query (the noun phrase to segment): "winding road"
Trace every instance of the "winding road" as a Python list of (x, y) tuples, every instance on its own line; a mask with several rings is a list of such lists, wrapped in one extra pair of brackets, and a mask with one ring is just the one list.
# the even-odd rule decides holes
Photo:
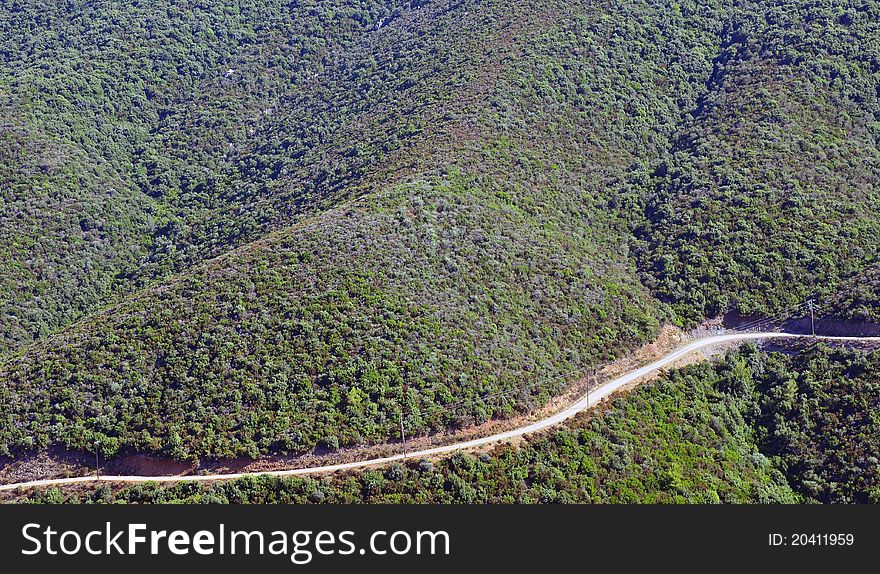
[(683, 346), (651, 363), (612, 380), (583, 396), (562, 411), (530, 424), (497, 434), (475, 439), (403, 454), (331, 465), (272, 471), (195, 475), (135, 476), (91, 476), (38, 480), (0, 485), (0, 492), (24, 488), (94, 482), (169, 482), (226, 480), (258, 475), (287, 476), (318, 474), (382, 465), (407, 458), (424, 458), (477, 447), (507, 440), (540, 431), (558, 424), (595, 405), (619, 389), (669, 365), (696, 351), (715, 345), (753, 340), (789, 338), (811, 338), (843, 342), (880, 342), (880, 337), (817, 336), (779, 332), (755, 332), (751, 333), (732, 333), (702, 338)]

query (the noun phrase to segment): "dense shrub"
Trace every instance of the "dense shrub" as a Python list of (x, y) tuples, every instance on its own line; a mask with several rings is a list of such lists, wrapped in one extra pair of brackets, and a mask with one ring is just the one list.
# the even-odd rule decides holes
[(827, 3), (630, 0), (614, 3), (350, 0), (295, 2), (251, 0), (232, 10), (223, 2), (0, 3), (0, 178), (0, 453), (14, 455), (54, 445), (89, 450), (97, 438), (105, 455), (136, 451), (180, 458), (249, 456), (372, 443), (396, 437), (398, 412), (405, 410), (410, 435), (469, 425), (539, 407), (583, 371), (651, 339), (665, 318), (691, 323), (734, 305), (744, 313), (773, 311), (809, 293), (829, 294), (863, 272), (877, 257), (877, 3)]
[(442, 503), (531, 503), (618, 502), (707, 503), (875, 502), (880, 501), (877, 454), (880, 431), (875, 413), (880, 403), (880, 355), (828, 349), (822, 345), (793, 356), (763, 353), (750, 346), (730, 354), (720, 363), (690, 366), (615, 400), (602, 413), (583, 417), (516, 447), (498, 446), (491, 455), (457, 454), (435, 465), (425, 460), (346, 476), (286, 479), (263, 477), (207, 484), (121, 485), (112, 493), (86, 490), (77, 494), (53, 489), (18, 496), (18, 500), (37, 502), (126, 502), (377, 503), (421, 502)]

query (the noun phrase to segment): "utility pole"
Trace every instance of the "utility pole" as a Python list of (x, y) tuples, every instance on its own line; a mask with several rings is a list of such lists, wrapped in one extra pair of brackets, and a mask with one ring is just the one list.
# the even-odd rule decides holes
[(401, 406), (399, 411), (400, 421), (400, 428), (402, 441), (403, 451), (403, 455), (406, 459), (408, 455), (407, 453), (405, 433), (404, 428), (403, 411)]
[(808, 303), (810, 311), (811, 319), (811, 333), (814, 338), (816, 334), (815, 327), (814, 306), (813, 299), (809, 299)]
[(99, 443), (97, 439), (96, 439), (94, 444), (95, 448), (96, 470), (96, 480), (100, 480), (99, 463), (99, 453), (98, 449), (99, 447)]
[(400, 402), (399, 407), (400, 427), (404, 460), (408, 456), (407, 452), (404, 425), (404, 419), (403, 410), (408, 397), (408, 370), (404, 367), (404, 380), (402, 388), (402, 399)]
[(591, 375), (588, 380), (587, 393), (587, 401), (586, 405), (588, 410), (590, 407), (590, 396), (592, 388), (597, 381), (598, 377), (596, 367), (591, 367)]

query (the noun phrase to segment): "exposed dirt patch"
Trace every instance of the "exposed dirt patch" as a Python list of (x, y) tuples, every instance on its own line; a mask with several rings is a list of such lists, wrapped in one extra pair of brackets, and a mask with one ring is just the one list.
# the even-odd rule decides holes
[(95, 462), (94, 455), (70, 452), (60, 448), (53, 447), (44, 452), (26, 455), (16, 458), (0, 457), (0, 482), (8, 483), (25, 481), (44, 478), (63, 478), (94, 473), (95, 469)]
[[(816, 330), (817, 334), (841, 336), (880, 336), (880, 324), (869, 322), (857, 322), (837, 319), (830, 317), (824, 317), (816, 320)], [(803, 325), (804, 332), (807, 332), (807, 322), (803, 320), (804, 326)]]
[[(777, 328), (793, 333), (808, 334), (812, 333), (813, 325), (809, 316), (772, 322), (764, 320), (760, 317), (740, 315), (736, 313), (731, 313), (715, 321), (718, 325), (731, 329), (735, 329), (759, 324), (762, 330)], [(880, 323), (839, 319), (831, 315), (817, 313), (815, 320), (815, 331), (817, 335), (840, 336), (880, 336)]]
[(125, 475), (153, 476), (186, 474), (192, 470), (192, 465), (184, 462), (139, 454), (115, 458), (104, 470), (104, 474)]

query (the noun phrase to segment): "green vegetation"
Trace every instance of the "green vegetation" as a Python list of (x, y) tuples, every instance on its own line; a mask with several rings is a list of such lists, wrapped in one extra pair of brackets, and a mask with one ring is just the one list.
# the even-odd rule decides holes
[(772, 2), (735, 15), (728, 24), (707, 93), (674, 142), (669, 158), (658, 166), (653, 178), (655, 193), (648, 204), (648, 224), (639, 232), (649, 245), (642, 257), (651, 285), (687, 322), (719, 314), (731, 307), (749, 315), (772, 312), (803, 300), (810, 294), (828, 297), (838, 291), (843, 280), (856, 274), (878, 258), (880, 184), (880, 103), (876, 89), (880, 76), (877, 41), (862, 41), (880, 35), (880, 5), (869, 3), (825, 3), (806, 6), (793, 2)]
[(5, 55), (0, 73), (3, 128), (0, 137), (3, 184), (0, 193), (0, 234), (9, 240), (0, 252), (4, 272), (0, 290), (0, 355), (44, 337), (108, 302), (115, 292), (128, 293), (145, 283), (256, 238), (268, 230), (353, 196), (372, 166), (384, 165), (380, 182), (398, 163), (386, 158), (431, 127), (441, 126), (458, 92), (481, 60), (467, 56), (484, 52), (497, 16), (490, 6), (468, 18), (465, 11), (410, 9), (410, 2), (341, 0), (290, 4), (270, 0), (239, 2), (233, 10), (224, 1), (183, 5), (165, 0), (158, 2), (37, 3), (3, 2), (0, 6), (0, 51)]
[[(549, 367), (568, 368), (611, 357), (621, 335), (633, 342), (648, 338), (657, 325), (645, 300), (632, 299), (624, 288), (602, 290), (595, 275), (581, 271), (596, 256), (573, 237), (569, 249), (555, 232), (531, 228), (529, 215), (515, 209), (489, 210), (474, 204), (475, 183), (456, 176), (450, 182), (407, 188), (408, 204), (338, 211), (263, 241), (254, 249), (216, 260), (138, 296), (40, 347), (40, 353), (21, 357), (3, 366), (4, 436), (7, 447), (44, 448), (52, 443), (85, 450), (97, 437), (107, 457), (124, 448), (178, 457), (255, 455), (270, 451), (298, 452), (310, 448), (377, 441), (396, 434), (398, 403), (404, 402), (411, 434), (457, 425), (466, 425), (534, 406), (560, 390), (565, 380)], [(620, 271), (607, 264), (592, 268), (626, 285)], [(457, 240), (474, 228), (482, 231), (473, 243)], [(507, 391), (515, 394), (486, 402), (478, 397)], [(529, 272), (517, 264), (524, 253), (535, 267)], [(548, 317), (543, 313), (550, 302), (563, 312)]]
[(751, 346), (731, 353), (721, 363), (688, 367), (617, 399), (600, 414), (580, 417), (559, 430), (532, 439), (520, 447), (498, 447), (490, 454), (458, 454), (437, 463), (422, 461), (349, 475), (323, 478), (287, 479), (261, 477), (216, 483), (149, 484), (71, 492), (52, 488), (19, 496), (17, 500), (34, 502), (345, 503), (453, 502), (458, 503), (652, 502), (671, 503), (696, 502), (880, 502), (880, 478), (877, 455), (880, 444), (880, 425), (875, 414), (880, 406), (880, 355), (830, 349), (822, 345), (793, 356), (761, 353)]
[[(222, 2), (0, 3), (0, 179), (0, 454), (14, 456), (55, 446), (88, 451), (97, 439), (105, 456), (141, 451), (184, 459), (248, 456), (375, 443), (397, 437), (397, 414), (403, 408), (411, 436), (534, 410), (570, 382), (571, 373), (612, 359), (651, 339), (664, 319), (689, 324), (733, 306), (746, 313), (774, 311), (810, 293), (830, 294), (877, 262), (878, 194), (877, 2), (826, 3), (630, 0), (614, 3), (345, 0), (298, 2), (247, 0), (234, 9)], [(876, 299), (854, 304), (875, 313)]]
[[(823, 502), (866, 503), (880, 503), (880, 419), (876, 416), (880, 407), (880, 353), (875, 352), (867, 356), (852, 352), (830, 351), (820, 347), (793, 360), (774, 355), (766, 364), (760, 362), (750, 365), (754, 381), (754, 423), (757, 429), (757, 441), (761, 448), (787, 476), (794, 489), (806, 499)], [(735, 383), (730, 376), (729, 392), (748, 391), (749, 381), (747, 376)]]
[[(180, 458), (249, 456), (373, 442), (395, 437), (398, 409), (407, 409), (411, 435), (510, 415), (542, 404), (567, 382), (564, 373), (605, 361), (653, 337), (661, 316), (628, 258), (626, 220), (609, 207), (625, 185), (619, 174), (660, 154), (662, 138), (651, 133), (671, 134), (684, 106), (697, 102), (695, 76), (709, 73), (714, 31), (683, 33), (679, 27), (658, 27), (667, 17), (659, 7), (650, 9), (651, 21), (620, 29), (621, 42), (607, 46), (604, 40), (620, 28), (615, 18), (598, 18), (604, 8), (591, 6), (575, 18), (551, 19), (550, 9), (504, 8), (502, 17), (464, 3), (427, 22), (420, 9), (407, 14), (395, 33), (420, 39), (422, 49), (407, 49), (400, 73), (433, 71), (409, 93), (431, 101), (424, 109), (406, 109), (405, 122), (426, 122), (408, 155), (381, 160), (374, 146), (349, 155), (377, 166), (371, 177), (324, 187), (297, 188), (286, 167), (275, 178), (253, 177), (288, 214), (313, 212), (237, 249), (225, 231), (196, 242), (209, 254), (215, 239), (231, 249), (217, 258), (188, 267), (8, 359), (0, 368), (0, 397), (9, 407), (0, 414), (0, 451), (12, 454), (54, 445), (87, 450), (97, 438), (106, 457), (125, 450), (158, 453)], [(207, 223), (236, 227), (253, 214), (272, 228), (272, 218), (218, 198)], [(349, 57), (389, 57), (399, 39), (370, 31)], [(267, 143), (259, 149), (307, 172), (315, 166), (295, 145)], [(376, 99), (360, 96), (357, 106), (374, 105), (385, 114), (390, 78), (377, 70), (351, 98), (376, 83)], [(472, 73), (457, 95), (432, 96), (429, 88), (448, 74), (464, 75)], [(625, 72), (628, 67), (663, 85), (647, 96)], [(627, 49), (628, 42), (657, 48), (657, 59), (646, 61)], [(173, 248), (153, 252), (141, 272), (170, 252), (194, 252), (175, 240)], [(461, 41), (474, 42), (473, 17), (489, 30), (477, 46), (462, 48)], [(260, 193), (243, 184), (233, 188), (245, 202), (258, 201)], [(316, 111), (305, 102), (297, 120), (309, 130)], [(388, 135), (387, 122), (368, 113), (372, 133)], [(330, 137), (349, 138), (353, 128), (341, 121)], [(272, 138), (296, 131), (272, 120)], [(704, 57), (702, 67), (684, 59), (697, 46)], [(442, 122), (428, 121), (428, 113), (446, 103)], [(457, 57), (437, 64), (439, 45)], [(402, 170), (400, 183), (375, 175)], [(466, 66), (459, 62), (469, 53), (486, 54)], [(589, 145), (578, 137), (583, 131), (597, 134)], [(637, 107), (650, 111), (629, 119), (628, 110)], [(282, 187), (298, 190), (300, 200), (284, 195)], [(687, 13), (675, 17), (683, 24), (700, 16)], [(187, 238), (197, 241), (196, 226), (188, 224)], [(355, 198), (335, 208), (321, 209), (347, 197)], [(352, 90), (349, 72), (338, 77)], [(337, 174), (354, 174), (348, 162)], [(261, 235), (256, 228), (235, 237)], [(593, 82), (592, 97), (582, 87)]]
[(880, 265), (875, 264), (845, 283), (839, 293), (834, 294), (828, 303), (831, 315), (834, 319), (864, 323), (876, 328), (880, 323)]

